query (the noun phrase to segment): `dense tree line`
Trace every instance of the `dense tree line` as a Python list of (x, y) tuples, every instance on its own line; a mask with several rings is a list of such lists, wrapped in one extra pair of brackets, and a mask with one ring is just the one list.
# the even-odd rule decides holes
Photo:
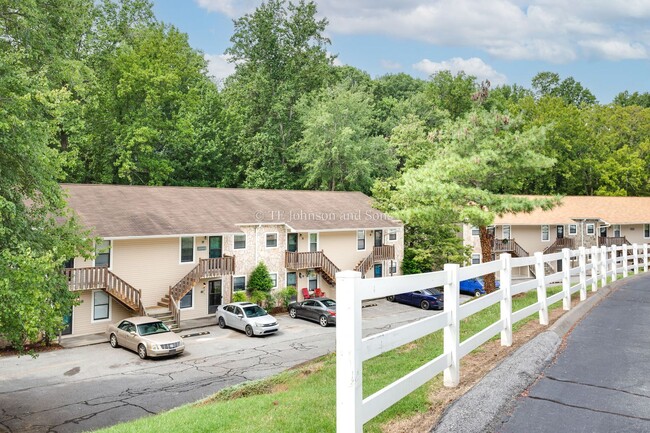
[[(508, 194), (650, 195), (650, 95), (623, 91), (609, 104), (602, 104), (574, 78), (543, 71), (533, 78), (529, 88), (519, 85), (490, 86), (467, 74), (442, 71), (423, 81), (402, 73), (373, 78), (352, 66), (335, 66), (326, 35), (327, 19), (318, 19), (314, 1), (269, 0), (236, 21), (228, 53), (236, 71), (219, 86), (209, 76), (203, 54), (189, 46), (187, 35), (155, 18), (149, 0), (0, 0), (0, 255), (0, 331), (16, 342), (33, 337), (38, 330), (56, 331), (56, 318), (74, 302), (60, 281), (52, 281), (50, 299), (54, 312), (29, 328), (11, 328), (10, 311), (15, 296), (29, 297), (46, 265), (55, 267), (71, 256), (89, 254), (89, 246), (73, 221), (62, 227), (53, 221), (67, 216), (57, 182), (347, 190), (358, 190), (375, 195), (377, 205), (407, 221), (405, 270), (412, 272), (439, 267), (446, 261), (461, 259), (467, 254), (455, 233), (458, 221), (485, 226), (500, 212), (553, 204), (498, 198)], [(22, 296), (9, 288), (27, 284), (29, 274), (34, 277)]]

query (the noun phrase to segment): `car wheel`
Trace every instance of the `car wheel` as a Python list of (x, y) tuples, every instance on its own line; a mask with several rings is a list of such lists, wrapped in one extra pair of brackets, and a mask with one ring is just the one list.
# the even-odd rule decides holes
[(292, 318), (296, 318), (297, 314), (297, 313), (295, 308), (291, 308), (289, 311), (289, 316)]
[(392, 296), (387, 296), (386, 299), (391, 302), (395, 302), (395, 296), (390, 295)]
[(223, 317), (219, 317), (218, 323), (219, 327), (223, 329), (224, 328), (226, 327), (225, 321)]
[(138, 347), (138, 354), (141, 359), (146, 359), (147, 355), (146, 347), (142, 344), (141, 343)]
[(422, 300), (420, 304), (420, 307), (425, 310), (428, 310), (430, 306), (430, 305), (429, 301), (425, 300)]
[(119, 345), (115, 334), (111, 334), (110, 337), (110, 343), (111, 347), (115, 348), (119, 347)]
[(245, 330), (246, 335), (249, 337), (253, 337), (254, 335), (253, 329), (250, 325), (246, 325)]
[(477, 289), (474, 293), (474, 296), (477, 297), (481, 296), (481, 292), (478, 290)]
[(319, 319), (319, 322), (320, 326), (325, 327), (329, 326), (328, 325), (328, 319), (326, 316), (322, 315), (321, 315)]

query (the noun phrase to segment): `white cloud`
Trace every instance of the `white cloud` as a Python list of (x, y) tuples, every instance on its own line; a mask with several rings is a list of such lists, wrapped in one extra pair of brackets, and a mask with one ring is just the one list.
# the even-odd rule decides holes
[(388, 70), (397, 70), (402, 69), (402, 65), (400, 63), (389, 60), (383, 59), (380, 60), (380, 65), (383, 69)]
[(216, 82), (220, 82), (235, 72), (235, 66), (233, 63), (229, 63), (228, 60), (229, 56), (224, 54), (218, 55), (204, 54), (204, 58), (208, 61), (208, 75), (212, 76)]
[(507, 77), (497, 71), (489, 65), (484, 63), (482, 59), (476, 57), (465, 59), (456, 57), (451, 59), (440, 62), (434, 62), (428, 59), (425, 59), (413, 65), (414, 69), (424, 72), (428, 75), (447, 70), (455, 74), (461, 71), (465, 72), (465, 74), (475, 76), (480, 81), (489, 80), (493, 86), (501, 85), (507, 83)]
[[(506, 59), (540, 60), (561, 63), (583, 58), (624, 59), (650, 58), (650, 36), (647, 30), (647, 23), (650, 18), (650, 1), (643, 0), (408, 0), (317, 0), (319, 15), (329, 19), (328, 34), (370, 34), (391, 36), (409, 40), (415, 40), (439, 46), (468, 47), (481, 50), (495, 57)], [(262, 0), (194, 0), (204, 9), (236, 17), (254, 10)]]

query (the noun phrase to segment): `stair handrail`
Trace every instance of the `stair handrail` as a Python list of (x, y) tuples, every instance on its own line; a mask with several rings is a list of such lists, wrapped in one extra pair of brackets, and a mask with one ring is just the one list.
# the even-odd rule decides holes
[(321, 268), (321, 272), (325, 273), (334, 283), (336, 280), (336, 273), (340, 272), (340, 269), (325, 255), (323, 251), (321, 251), (322, 263)]
[(169, 293), (171, 299), (179, 300), (189, 292), (197, 281), (200, 279), (201, 271), (201, 261), (196, 266), (185, 275), (181, 280), (171, 287)]
[(68, 282), (68, 287), (70, 291), (91, 290), (103, 290), (118, 300), (131, 309), (138, 312), (141, 316), (145, 314), (145, 310), (142, 301), (141, 291), (130, 284), (116, 274), (109, 270), (107, 266), (96, 266), (94, 267), (70, 268), (65, 268), (63, 272)]
[(179, 305), (172, 295), (172, 287), (170, 287), (169, 290), (169, 298), (170, 300), (169, 305), (169, 309), (175, 323), (180, 327), (180, 310), (181, 312)]
[(365, 276), (366, 273), (374, 263), (375, 260), (374, 255), (374, 251), (373, 251), (360, 262), (357, 265), (354, 269), (356, 271), (361, 272), (362, 276)]
[(552, 252), (558, 251), (564, 248), (572, 248), (575, 241), (571, 238), (557, 238), (554, 242), (543, 251), (543, 254), (554, 253)]
[(317, 269), (324, 274), (335, 283), (335, 274), (341, 270), (321, 251), (309, 252), (297, 252), (285, 251), (285, 267), (289, 269)]

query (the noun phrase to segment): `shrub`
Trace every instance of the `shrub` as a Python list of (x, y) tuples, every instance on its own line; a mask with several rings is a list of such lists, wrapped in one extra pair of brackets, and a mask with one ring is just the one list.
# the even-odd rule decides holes
[(251, 292), (250, 297), (251, 302), (255, 303), (267, 309), (273, 302), (274, 298), (269, 292), (267, 292), (260, 290), (255, 291)]
[(243, 302), (248, 300), (248, 298), (245, 292), (243, 291), (236, 291), (235, 293), (234, 291), (232, 298), (232, 302)]
[(297, 297), (297, 290), (294, 286), (289, 286), (279, 291), (276, 295), (277, 303), (284, 308), (288, 308), (288, 306), (292, 301), (293, 297)]
[(251, 273), (248, 286), (248, 289), (250, 292), (261, 291), (269, 293), (273, 287), (273, 282), (266, 266), (263, 262), (260, 262)]

